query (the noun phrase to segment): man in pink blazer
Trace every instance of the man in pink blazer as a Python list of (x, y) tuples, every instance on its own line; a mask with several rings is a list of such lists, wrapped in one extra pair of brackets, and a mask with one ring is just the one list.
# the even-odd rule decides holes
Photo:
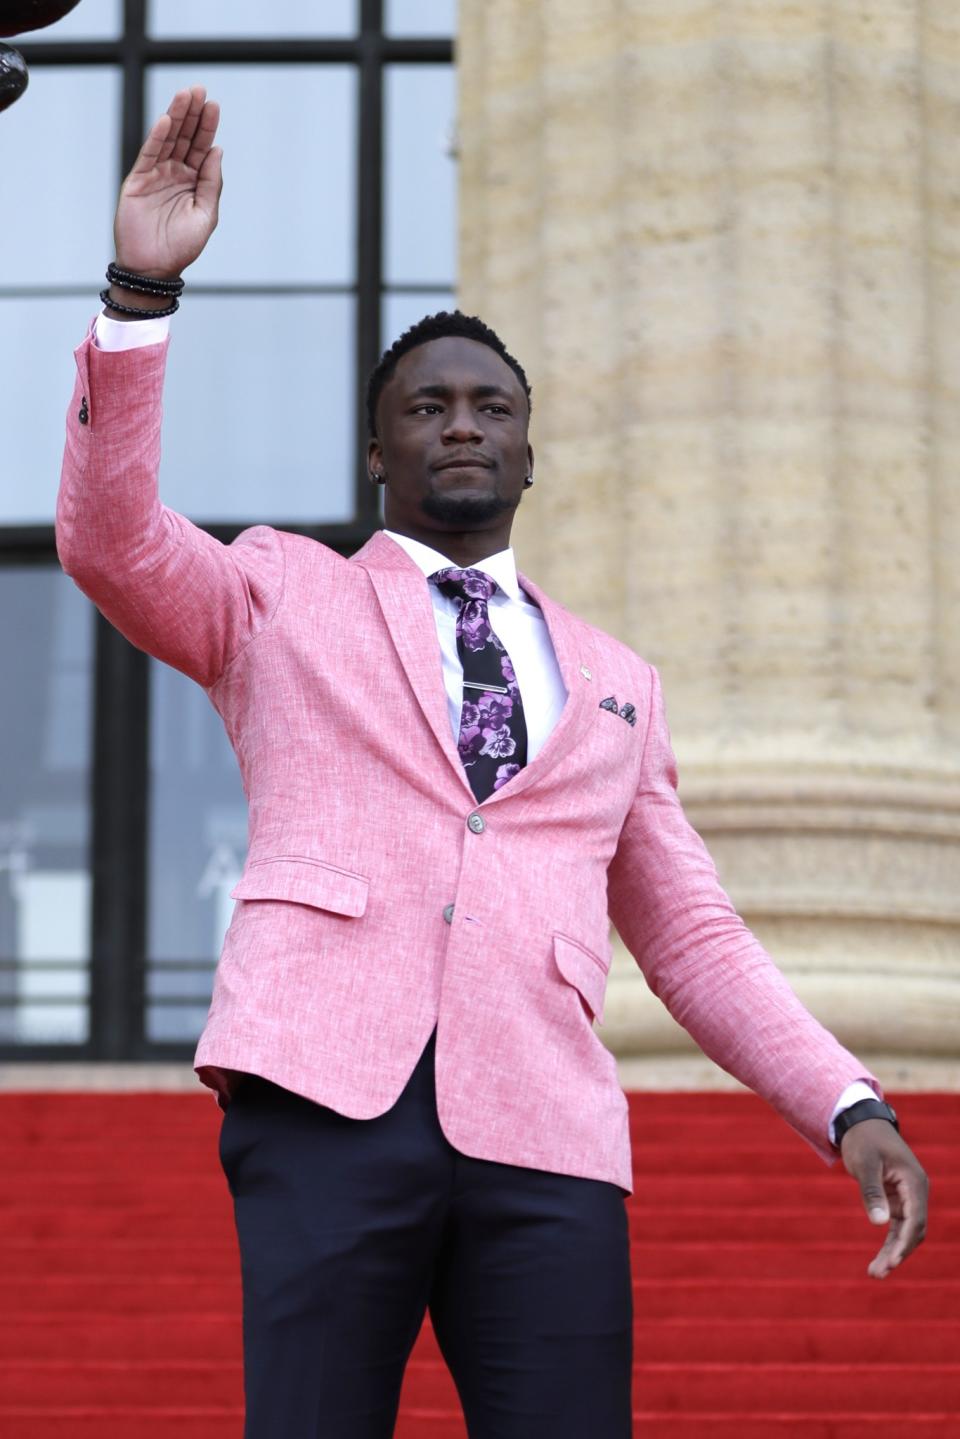
[(371, 377), (369, 477), (385, 488), (385, 527), (348, 561), (311, 539), (257, 525), (226, 547), (159, 502), (157, 491), (166, 331), (184, 270), (215, 229), (221, 181), (216, 107), (199, 87), (179, 93), (152, 130), (121, 192), (107, 310), (78, 350), (56, 534), (62, 566), (131, 642), (194, 678), (220, 713), (240, 763), (250, 809), (249, 849), (195, 1066), (225, 1108), (220, 1153), (234, 1199), (243, 1268), (247, 1439), (382, 1439), (392, 1433), (404, 1366), (427, 1306), (475, 1439), (629, 1435), (632, 1315), (624, 1196), (632, 1189), (627, 1107), (612, 1058), (597, 1036), (611, 954), (610, 918), (658, 995), (712, 1058), (769, 1101), (826, 1161), (841, 1152), (874, 1221), (891, 1229), (869, 1272), (884, 1277), (923, 1237), (926, 1182), (871, 1074), (809, 1015), (730, 905), (702, 843), (682, 815), (657, 673), (626, 646), (569, 613), (516, 570), (508, 541), (514, 512), (533, 475), (527, 377), (490, 329), (457, 313), (422, 322), (393, 346)]

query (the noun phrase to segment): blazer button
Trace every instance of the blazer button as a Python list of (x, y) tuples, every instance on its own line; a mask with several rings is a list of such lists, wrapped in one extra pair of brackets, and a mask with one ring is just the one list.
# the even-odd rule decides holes
[(81, 407), (78, 414), (78, 419), (81, 424), (88, 424), (89, 414), (86, 397), (84, 395), (81, 402)]
[(485, 822), (482, 816), (478, 813), (474, 812), (469, 817), (467, 821), (468, 828), (475, 834), (481, 834), (485, 828)]
[(443, 910), (443, 916), (444, 920), (448, 925), (452, 924), (454, 913), (454, 905), (451, 903), (445, 906)]

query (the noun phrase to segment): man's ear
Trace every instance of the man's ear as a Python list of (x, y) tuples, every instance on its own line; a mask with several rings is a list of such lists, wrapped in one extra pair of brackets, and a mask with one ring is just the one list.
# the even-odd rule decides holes
[(368, 441), (367, 458), (367, 465), (368, 473), (373, 474), (378, 472), (382, 473), (383, 468), (382, 463), (382, 445), (378, 438), (372, 438)]
[(528, 443), (527, 449), (528, 461), (528, 475), (532, 475), (534, 468), (534, 452), (532, 446)]

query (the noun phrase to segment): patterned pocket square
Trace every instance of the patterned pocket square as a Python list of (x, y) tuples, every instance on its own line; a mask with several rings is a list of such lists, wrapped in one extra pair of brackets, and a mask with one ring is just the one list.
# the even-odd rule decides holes
[(613, 695), (602, 700), (599, 707), (623, 718), (633, 727), (636, 723), (636, 714), (635, 705), (626, 702), (621, 708)]

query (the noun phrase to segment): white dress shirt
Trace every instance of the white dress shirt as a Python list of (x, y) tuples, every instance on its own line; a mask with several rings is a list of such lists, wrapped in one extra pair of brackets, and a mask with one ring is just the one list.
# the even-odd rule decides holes
[[(534, 759), (560, 716), (567, 694), (542, 612), (520, 589), (513, 551), (510, 547), (471, 566), (489, 574), (500, 587), (487, 605), (492, 625), (511, 657), (521, 695), (528, 739), (528, 762)], [(440, 593), (436, 585), (429, 585), (441, 650), (443, 675), (454, 742), (458, 741), (462, 703), (462, 668), (456, 648), (456, 601)], [(161, 343), (169, 333), (170, 317), (133, 321), (118, 321), (101, 312), (94, 324), (94, 343), (101, 349), (116, 351)], [(385, 530), (428, 577), (435, 570), (454, 564), (448, 557), (417, 540)], [(828, 1130), (830, 1141), (834, 1141), (834, 1120), (841, 1111), (862, 1099), (876, 1099), (874, 1090), (861, 1080), (845, 1088), (832, 1112)]]

